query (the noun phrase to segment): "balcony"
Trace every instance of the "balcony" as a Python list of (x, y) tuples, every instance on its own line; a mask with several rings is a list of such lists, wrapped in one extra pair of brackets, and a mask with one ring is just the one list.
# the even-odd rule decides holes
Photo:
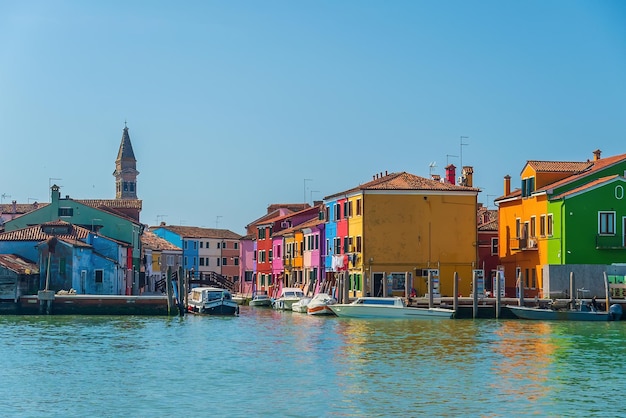
[(510, 247), (512, 250), (531, 251), (537, 251), (538, 247), (538, 241), (536, 237), (530, 238), (514, 238), (510, 240)]
[(626, 249), (626, 246), (624, 246), (624, 237), (620, 235), (601, 235), (597, 234), (596, 237), (596, 249)]

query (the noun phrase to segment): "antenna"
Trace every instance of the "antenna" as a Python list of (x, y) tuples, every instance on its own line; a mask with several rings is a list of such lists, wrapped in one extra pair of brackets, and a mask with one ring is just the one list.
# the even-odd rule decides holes
[(463, 139), (467, 139), (470, 137), (466, 136), (460, 136), (460, 161), (461, 169), (463, 168), (462, 157), (462, 152), (463, 146), (470, 145), (468, 144), (463, 142)]
[(166, 217), (167, 217), (167, 215), (161, 214), (160, 215), (156, 215), (156, 224), (157, 226), (160, 225), (161, 221)]
[(449, 157), (453, 157), (458, 158), (458, 156), (449, 154), (446, 154), (446, 166), (449, 165)]
[(429, 176), (432, 177), (433, 172), (436, 167), (437, 167), (436, 162), (437, 161), (433, 161), (429, 163)]
[(11, 195), (7, 195), (6, 193), (2, 193), (4, 194), (0, 195), (0, 203), (3, 203), (5, 198), (11, 198)]

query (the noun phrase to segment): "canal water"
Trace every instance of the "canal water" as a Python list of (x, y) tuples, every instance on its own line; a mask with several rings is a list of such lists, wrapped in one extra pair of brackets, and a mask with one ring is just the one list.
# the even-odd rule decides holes
[(188, 316), (182, 318), (70, 316), (1, 316), (0, 326), (0, 417), (58, 417), (273, 416), (308, 417), (394, 416), (618, 416), (624, 414), (626, 339), (626, 322), (593, 323), (539, 322), (511, 320), (362, 320), (312, 316), (243, 306), (239, 318)]

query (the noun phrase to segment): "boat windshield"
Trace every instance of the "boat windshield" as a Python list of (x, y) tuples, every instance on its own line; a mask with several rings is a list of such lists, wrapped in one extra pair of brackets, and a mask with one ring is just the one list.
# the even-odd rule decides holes
[(230, 299), (230, 294), (226, 292), (218, 291), (211, 291), (207, 293), (207, 300), (224, 299)]
[(360, 299), (359, 303), (366, 305), (395, 305), (395, 300), (393, 299)]

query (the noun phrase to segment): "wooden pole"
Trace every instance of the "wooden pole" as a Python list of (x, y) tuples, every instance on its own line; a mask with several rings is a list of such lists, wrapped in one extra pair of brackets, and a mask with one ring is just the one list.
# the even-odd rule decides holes
[(478, 314), (478, 304), (477, 279), (477, 275), (473, 273), (472, 278), (472, 297), (473, 315), (473, 319), (477, 318)]
[(606, 306), (605, 308), (606, 312), (611, 312), (609, 311), (610, 301), (610, 288), (606, 271), (603, 274), (604, 283), (605, 289), (605, 302)]
[(344, 303), (349, 303), (349, 287), (350, 283), (349, 274), (347, 270), (344, 273), (343, 277), (344, 283), (343, 282), (344, 288), (343, 295), (344, 299)]
[(168, 266), (166, 278), (166, 286), (167, 298), (168, 316), (171, 315), (173, 302), (172, 298), (173, 298), (172, 292), (171, 271), (171, 266)]
[(521, 271), (520, 271), (517, 278), (519, 297), (518, 304), (519, 306), (523, 306), (525, 305), (524, 298), (524, 285), (522, 279), (522, 275)]
[(432, 272), (430, 269), (428, 272), (428, 283), (429, 303), (429, 309), (432, 309), (434, 306), (433, 285), (433, 277)]
[(499, 320), (501, 308), (500, 310), (501, 300), (501, 287), (500, 272), (498, 272), (496, 282), (496, 287), (495, 308), (495, 314), (497, 320), (498, 318)]
[(575, 280), (574, 271), (570, 272), (570, 284), (569, 282), (570, 290), (569, 288), (570, 294), (570, 307), (571, 309), (575, 309), (576, 305), (576, 298), (577, 300), (576, 293)]
[(386, 272), (383, 272), (382, 285), (382, 293), (383, 297), (387, 297), (388, 296), (387, 292), (388, 293), (387, 281)]
[(179, 312), (180, 316), (184, 316), (185, 311), (184, 294), (185, 296), (184, 289), (184, 282), (186, 278), (186, 277), (181, 275), (180, 273), (181, 269), (179, 267), (178, 284), (178, 302)]
[(458, 316), (458, 289), (459, 281), (458, 272), (454, 272), (453, 293), (454, 291), (453, 300), (453, 308), (456, 316), (457, 314)]

